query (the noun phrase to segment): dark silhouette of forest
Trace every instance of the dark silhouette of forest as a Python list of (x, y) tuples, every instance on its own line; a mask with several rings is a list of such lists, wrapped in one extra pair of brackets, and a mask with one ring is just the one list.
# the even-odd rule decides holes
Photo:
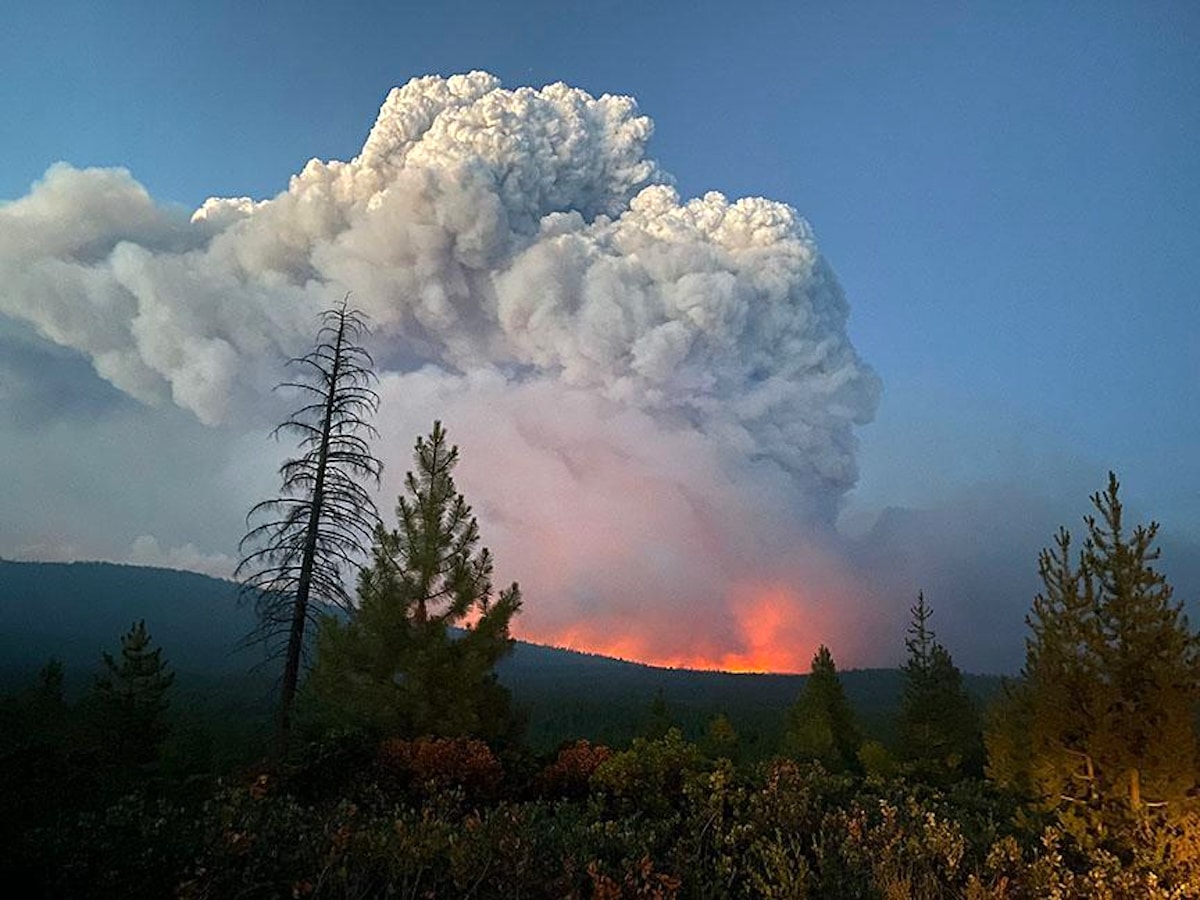
[[(253, 612), (238, 602), (238, 585), (196, 573), (107, 563), (43, 563), (0, 560), (0, 689), (12, 693), (35, 682), (39, 669), (52, 657), (63, 663), (65, 697), (73, 703), (85, 690), (100, 663), (100, 656), (134, 620), (145, 619), (176, 674), (170, 716), (189, 720), (188, 728), (228, 733), (218, 741), (227, 757), (241, 752), (249, 762), (269, 735), (277, 673), (264, 667), (261, 648), (239, 646), (242, 638), (253, 625)], [(772, 753), (785, 727), (780, 712), (796, 701), (807, 675), (735, 673), (662, 668), (517, 640), (495, 668), (524, 720), (523, 740), (535, 752), (548, 752), (574, 737), (620, 746), (643, 733), (657, 697), (669, 707), (671, 721), (691, 740), (700, 740), (710, 719), (724, 713), (735, 726), (747, 753)], [(904, 683), (900, 669), (865, 669), (838, 673), (846, 694), (866, 734), (890, 743)], [(998, 676), (963, 674), (969, 690), (981, 707), (999, 692), (1001, 682)]]

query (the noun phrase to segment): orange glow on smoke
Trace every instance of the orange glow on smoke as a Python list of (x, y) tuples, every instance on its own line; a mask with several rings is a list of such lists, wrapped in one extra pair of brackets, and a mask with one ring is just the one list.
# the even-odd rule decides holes
[[(805, 602), (793, 588), (778, 584), (740, 586), (733, 589), (723, 607), (730, 617), (725, 623), (694, 621), (653, 623), (649, 621), (609, 620), (576, 623), (554, 631), (524, 634), (528, 639), (576, 650), (657, 666), (745, 673), (788, 673), (807, 672), (818, 644), (827, 639), (825, 615), (813, 604)], [(681, 641), (680, 625), (694, 629)], [(704, 617), (704, 610), (696, 610), (696, 616)]]

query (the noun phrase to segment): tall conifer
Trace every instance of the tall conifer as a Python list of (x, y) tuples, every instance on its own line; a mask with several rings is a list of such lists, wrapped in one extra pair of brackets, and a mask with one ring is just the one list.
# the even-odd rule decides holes
[(326, 716), (369, 725), (386, 734), (409, 736), (428, 734), (498, 738), (509, 736), (513, 727), (507, 691), (497, 681), (494, 666), (511, 648), (509, 625), (521, 602), (516, 582), (493, 597), (491, 554), (479, 546), (479, 526), (463, 496), (456, 489), (452, 474), (458, 460), (458, 448), (448, 444), (441, 422), (435, 422), (431, 434), (416, 441), (414, 469), (406, 477), (407, 495), (398, 498), (396, 529), (377, 529), (372, 564), (360, 573), (358, 610), (348, 622), (325, 618), (319, 636), (317, 658), (310, 681), (311, 694)]
[(169, 704), (168, 692), (176, 677), (163, 660), (161, 648), (154, 647), (144, 619), (133, 624), (130, 630), (122, 636), (119, 659), (105, 651), (102, 656), (104, 671), (95, 681), (92, 700), (94, 713), (108, 752), (119, 767), (148, 766), (156, 760), (161, 745), (169, 730), (166, 714)]
[(853, 770), (858, 767), (857, 753), (862, 740), (852, 710), (845, 696), (831, 652), (827, 646), (821, 645), (813, 659), (810, 673), (796, 702), (789, 712), (783, 752), (800, 759), (815, 759), (831, 771)]
[(978, 715), (962, 681), (962, 677), (948, 650), (938, 642), (929, 622), (933, 613), (920, 592), (917, 604), (911, 608), (912, 619), (906, 644), (909, 655), (904, 667), (905, 683), (898, 726), (899, 736), (899, 756), (918, 776), (940, 781), (968, 774), (979, 774), (982, 762), (982, 744)]
[(1126, 529), (1116, 476), (1110, 473), (1107, 489), (1091, 498), (1097, 514), (1085, 518), (1087, 536), (1078, 554), (1072, 554), (1070, 535), (1062, 528), (1053, 547), (1042, 552), (1039, 568), (1043, 585), (1027, 620), (1031, 631), (1020, 681), (1010, 686), (988, 730), (989, 775), (997, 781), (1028, 792), (1041, 807), (1053, 811), (1082, 845), (1129, 850), (1150, 838), (1156, 852), (1179, 863), (1188, 845), (1187, 834), (1200, 826), (1195, 807), (1200, 757), (1195, 715), (1200, 697), (1200, 639), (1191, 629), (1164, 576), (1155, 569), (1157, 523)]

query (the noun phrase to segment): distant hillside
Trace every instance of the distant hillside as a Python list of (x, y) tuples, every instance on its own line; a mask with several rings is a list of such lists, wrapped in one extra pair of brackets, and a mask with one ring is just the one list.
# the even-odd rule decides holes
[[(228, 682), (243, 675), (261, 659), (261, 651), (238, 649), (238, 642), (254, 627), (253, 611), (239, 603), (236, 584), (194, 573), (105, 563), (39, 563), (0, 561), (0, 657), (6, 682), (23, 679), (53, 655), (63, 661), (69, 671), (95, 670), (102, 650), (116, 651), (121, 634), (143, 617), (169, 663), (192, 683)], [(515, 652), (500, 665), (500, 678), (512, 690), (516, 704), (528, 710), (530, 738), (537, 745), (551, 745), (566, 736), (580, 736), (620, 743), (634, 734), (660, 691), (674, 719), (695, 737), (712, 714), (725, 712), (739, 729), (770, 741), (781, 722), (781, 715), (799, 694), (806, 676), (707, 672), (660, 668), (517, 641)], [(885, 739), (902, 689), (902, 674), (896, 670), (857, 670), (841, 673), (844, 687), (868, 732)], [(967, 684), (983, 700), (998, 688), (998, 678), (970, 676)], [(261, 696), (263, 679), (257, 678), (248, 689)]]
[(103, 563), (47, 563), (0, 561), (0, 656), (9, 666), (40, 665), (53, 654), (69, 668), (96, 666), (102, 650), (114, 651), (131, 623), (142, 618), (174, 669), (203, 674), (230, 674), (244, 672), (262, 658), (251, 651), (238, 649), (237, 644), (254, 626), (253, 610), (238, 603), (238, 588), (233, 583), (190, 572)]

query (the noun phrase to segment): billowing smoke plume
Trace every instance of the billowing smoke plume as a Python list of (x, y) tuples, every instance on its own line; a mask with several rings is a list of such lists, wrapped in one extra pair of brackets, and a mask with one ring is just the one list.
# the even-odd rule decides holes
[(85, 354), (100, 377), (145, 404), (182, 406), (204, 422), (267, 429), (265, 395), (281, 375), (280, 362), (311, 342), (316, 314), (349, 292), (376, 326), (373, 349), (384, 373), (383, 445), (394, 497), (414, 438), (439, 416), (464, 451), (461, 484), (476, 507), (504, 574), (522, 580), (527, 598), (522, 633), (675, 662), (714, 660), (751, 668), (787, 639), (794, 655), (773, 665), (802, 669), (817, 640), (828, 640), (857, 604), (815, 538), (856, 478), (854, 427), (873, 418), (879, 383), (846, 338), (847, 302), (804, 221), (788, 206), (763, 199), (728, 200), (717, 193), (682, 202), (665, 172), (645, 154), (653, 126), (629, 97), (592, 96), (564, 84), (504, 91), (490, 74), (419, 78), (389, 94), (359, 156), (348, 162), (312, 160), (273, 200), (209, 199), (194, 213), (156, 204), (126, 171), (53, 167), (24, 199), (0, 207), (0, 314), (31, 324), (44, 338)]

